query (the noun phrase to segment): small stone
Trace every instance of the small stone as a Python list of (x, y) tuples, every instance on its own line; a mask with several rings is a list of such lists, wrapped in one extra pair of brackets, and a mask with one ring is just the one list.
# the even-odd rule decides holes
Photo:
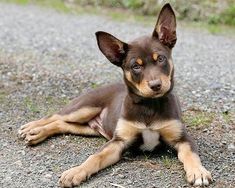
[(125, 177), (125, 175), (121, 174), (119, 174), (118, 177), (122, 179), (126, 178)]
[(47, 178), (51, 178), (53, 176), (51, 174), (47, 174), (43, 177)]
[(15, 164), (21, 167), (22, 165), (22, 164), (21, 160), (19, 160), (14, 163)]
[(231, 142), (228, 146), (228, 150), (231, 151), (235, 151), (235, 145), (232, 143)]
[(226, 145), (228, 143), (225, 141), (220, 142), (224, 145)]

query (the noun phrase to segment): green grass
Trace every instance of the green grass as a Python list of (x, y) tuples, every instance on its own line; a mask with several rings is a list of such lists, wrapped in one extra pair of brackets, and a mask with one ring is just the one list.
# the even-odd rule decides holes
[(45, 101), (44, 107), (46, 107), (46, 114), (51, 115), (49, 114), (53, 114), (58, 111), (59, 111), (59, 109), (63, 107), (69, 103), (71, 101), (67, 98), (61, 98), (49, 96), (48, 96), (43, 99), (42, 100), (43, 104)]
[(15, 3), (23, 5), (29, 4), (30, 2), (30, 0), (0, 0), (3, 2), (11, 3)]
[(2, 91), (0, 91), (0, 101), (1, 103), (5, 101), (6, 97), (8, 94), (6, 92)]
[(24, 104), (29, 111), (34, 113), (38, 113), (40, 111), (37, 104), (36, 105), (36, 101), (35, 103), (30, 97), (25, 97), (23, 101)]
[(163, 156), (162, 155), (161, 160), (166, 168), (171, 168), (174, 163), (175, 163), (174, 159), (169, 157), (170, 156)]
[(210, 125), (213, 121), (215, 116), (215, 114), (206, 112), (198, 111), (189, 111), (191, 112), (186, 112), (183, 117), (183, 122), (189, 127), (195, 128), (206, 127)]
[(222, 113), (223, 120), (224, 120), (226, 124), (235, 124), (235, 113), (233, 112), (229, 112), (225, 113)]
[(12, 3), (23, 5), (33, 4), (47, 7), (53, 8), (59, 11), (65, 12), (69, 12), (72, 10), (67, 6), (66, 6), (64, 2), (61, 0), (0, 0), (1, 2)]

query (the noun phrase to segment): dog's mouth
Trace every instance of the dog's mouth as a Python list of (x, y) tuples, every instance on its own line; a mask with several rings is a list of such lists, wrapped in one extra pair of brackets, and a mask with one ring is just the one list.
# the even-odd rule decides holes
[(144, 91), (138, 90), (136, 94), (142, 97), (147, 98), (155, 98), (162, 97), (165, 93), (166, 92), (160, 91), (155, 91), (149, 90), (148, 92)]

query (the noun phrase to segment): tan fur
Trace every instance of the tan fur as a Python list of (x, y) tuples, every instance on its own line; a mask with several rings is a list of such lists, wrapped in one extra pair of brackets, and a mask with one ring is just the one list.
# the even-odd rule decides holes
[(136, 63), (140, 64), (138, 65), (143, 65), (143, 62), (139, 57), (136, 61)]
[(152, 56), (153, 60), (156, 61), (157, 61), (158, 55), (157, 53), (153, 53)]
[(182, 123), (178, 120), (171, 120), (167, 121), (161, 121), (154, 123), (151, 129), (156, 130), (157, 130), (166, 142), (171, 143), (178, 140), (181, 137), (183, 129), (182, 128)]
[(148, 85), (148, 82), (146, 80), (142, 80), (141, 83), (136, 83), (132, 80), (131, 73), (127, 71), (125, 71), (125, 75), (127, 80), (131, 83), (137, 88), (140, 95), (147, 97), (152, 97), (150, 96), (154, 95), (154, 93), (150, 88)]
[(199, 156), (195, 153), (193, 153), (189, 144), (190, 143), (184, 142), (182, 143), (177, 143), (176, 146), (175, 146), (178, 151), (178, 156), (179, 160), (183, 163), (185, 171), (186, 171), (187, 180), (188, 182), (196, 184), (201, 185), (203, 181), (205, 185), (209, 184), (208, 180), (210, 181), (212, 180), (211, 175), (211, 173), (206, 170), (202, 165)]
[(73, 184), (79, 184), (86, 179), (86, 178), (102, 169), (115, 163), (120, 160), (121, 153), (124, 148), (124, 143), (121, 141), (112, 141), (105, 146), (100, 152), (92, 155), (82, 164), (79, 166), (72, 168), (68, 170), (63, 173), (60, 179), (60, 182), (61, 186)]
[(99, 107), (84, 107), (80, 109), (78, 109), (78, 110), (67, 115), (65, 115), (61, 116), (61, 119), (66, 122), (70, 122), (85, 123), (87, 122), (94, 117), (99, 113), (100, 113), (102, 109)]
[[(147, 80), (144, 79), (139, 83), (134, 82), (132, 79), (131, 73), (127, 71), (125, 71), (125, 76), (127, 80), (131, 83), (132, 83), (132, 85), (136, 87), (140, 95), (144, 96), (145, 97), (160, 97), (162, 96), (170, 89), (171, 85), (171, 80), (173, 68), (173, 64), (172, 59), (169, 59), (170, 71), (169, 75), (162, 74), (161, 73), (160, 78), (162, 82), (162, 84), (161, 93), (155, 95), (154, 91), (149, 87)], [(153, 56), (157, 56), (156, 52), (155, 54), (154, 52)]]
[(82, 135), (96, 136), (101, 135), (93, 129), (88, 126), (84, 125), (80, 125), (71, 123), (67, 123), (61, 120), (57, 120), (53, 122), (45, 125), (43, 126), (37, 126), (39, 127), (34, 126), (34, 127), (27, 130), (26, 131), (24, 130), (25, 135), (25, 139), (27, 143), (27, 144), (32, 145), (36, 144), (46, 139), (47, 138), (56, 134), (67, 133)]
[(63, 173), (60, 179), (60, 182), (61, 186), (67, 185), (66, 186), (75, 184), (78, 185), (88, 177), (93, 174), (104, 168), (113, 164), (120, 160), (121, 154), (123, 150), (136, 136), (138, 132), (138, 127), (141, 126), (132, 122), (124, 120), (125, 119), (120, 119), (118, 122), (116, 132), (118, 140), (112, 140), (99, 152), (90, 156), (84, 163), (77, 167), (68, 170)]
[(119, 119), (118, 124), (117, 122), (116, 132), (117, 136), (121, 138), (126, 141), (129, 141), (131, 137), (132, 138), (136, 138), (135, 137), (140, 131), (140, 129), (144, 129), (145, 128), (144, 124), (139, 123), (135, 122), (128, 121), (124, 119)]
[(27, 144), (32, 145), (36, 144), (46, 139), (47, 137), (55, 135), (55, 134), (66, 133), (78, 134), (95, 136), (100, 135), (100, 134), (88, 126), (84, 125), (74, 124), (77, 123), (85, 123), (91, 119), (98, 114), (101, 110), (101, 108), (91, 107), (84, 107), (70, 114), (66, 115), (60, 115), (56, 114), (50, 117), (41, 119), (37, 121), (33, 121), (21, 127), (19, 131), (19, 135), (20, 137), (25, 139)]

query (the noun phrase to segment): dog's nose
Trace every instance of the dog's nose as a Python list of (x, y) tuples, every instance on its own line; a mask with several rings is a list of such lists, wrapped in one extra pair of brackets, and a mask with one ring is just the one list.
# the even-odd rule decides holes
[(160, 79), (156, 79), (158, 80), (152, 80), (148, 82), (150, 88), (154, 91), (159, 91), (161, 88), (162, 84)]

